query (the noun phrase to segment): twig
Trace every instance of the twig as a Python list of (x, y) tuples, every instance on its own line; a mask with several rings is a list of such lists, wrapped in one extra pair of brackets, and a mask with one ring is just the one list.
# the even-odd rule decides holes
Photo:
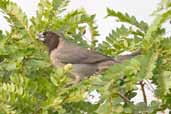
[(145, 85), (143, 81), (140, 81), (140, 84), (142, 91), (145, 104), (147, 105), (147, 99), (145, 91), (144, 86)]
[(116, 93), (123, 99), (124, 99), (125, 102), (129, 102), (130, 104), (130, 100), (125, 96), (120, 93)]
[(155, 90), (155, 89), (152, 84), (149, 80), (145, 80), (145, 82), (148, 87), (151, 91), (153, 94)]

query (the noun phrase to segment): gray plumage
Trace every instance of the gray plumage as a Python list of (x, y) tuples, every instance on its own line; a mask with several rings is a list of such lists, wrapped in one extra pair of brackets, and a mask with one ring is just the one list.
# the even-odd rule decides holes
[(55, 33), (55, 32), (48, 31), (39, 34), (39, 39), (48, 47), (51, 61), (52, 61), (52, 64), (56, 67), (62, 67), (66, 65), (67, 64), (72, 64), (72, 68), (71, 75), (72, 76), (75, 78), (75, 82), (78, 82), (86, 77), (88, 77), (101, 72), (102, 71), (108, 68), (112, 65), (120, 62), (126, 59), (128, 59), (139, 54), (139, 52), (138, 52), (128, 55), (118, 57), (116, 61), (114, 58), (107, 56), (101, 54), (93, 51), (91, 51), (85, 48), (80, 47), (75, 44), (68, 41), (63, 38), (63, 35)]

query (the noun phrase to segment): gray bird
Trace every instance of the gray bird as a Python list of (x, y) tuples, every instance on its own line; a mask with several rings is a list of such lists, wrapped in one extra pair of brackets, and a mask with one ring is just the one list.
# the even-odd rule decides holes
[(114, 58), (107, 56), (101, 54), (81, 47), (65, 39), (63, 35), (50, 31), (46, 31), (39, 34), (38, 35), (38, 39), (42, 41), (48, 48), (49, 53), (52, 64), (56, 67), (63, 67), (68, 64), (72, 64), (71, 76), (75, 78), (74, 82), (76, 83), (85, 78), (101, 72), (108, 68), (112, 65), (117, 63), (121, 63), (122, 61), (133, 57), (140, 54), (139, 51), (128, 55), (123, 56), (119, 56), (119, 57), (114, 59)]

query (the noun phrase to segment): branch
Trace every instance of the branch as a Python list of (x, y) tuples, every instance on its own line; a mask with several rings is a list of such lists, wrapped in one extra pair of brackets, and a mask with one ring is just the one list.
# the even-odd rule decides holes
[(117, 93), (124, 101), (130, 103), (130, 100), (125, 96), (120, 93)]
[(142, 81), (140, 81), (140, 84), (142, 91), (145, 104), (147, 105), (147, 99), (144, 87), (145, 83)]

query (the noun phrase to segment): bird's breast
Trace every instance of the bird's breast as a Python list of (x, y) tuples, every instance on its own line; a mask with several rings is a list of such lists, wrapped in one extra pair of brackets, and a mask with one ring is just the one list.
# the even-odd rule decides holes
[(64, 65), (59, 58), (61, 53), (60, 52), (60, 47), (59, 47), (55, 49), (53, 49), (50, 53), (50, 59), (52, 63), (55, 67), (63, 67)]
[(62, 67), (65, 65), (61, 62), (60, 57), (62, 53), (61, 54), (61, 50), (62, 50), (64, 45), (64, 41), (60, 39), (58, 46), (59, 47), (54, 48), (56, 49), (51, 50), (50, 55), (50, 59), (52, 63), (55, 67)]

